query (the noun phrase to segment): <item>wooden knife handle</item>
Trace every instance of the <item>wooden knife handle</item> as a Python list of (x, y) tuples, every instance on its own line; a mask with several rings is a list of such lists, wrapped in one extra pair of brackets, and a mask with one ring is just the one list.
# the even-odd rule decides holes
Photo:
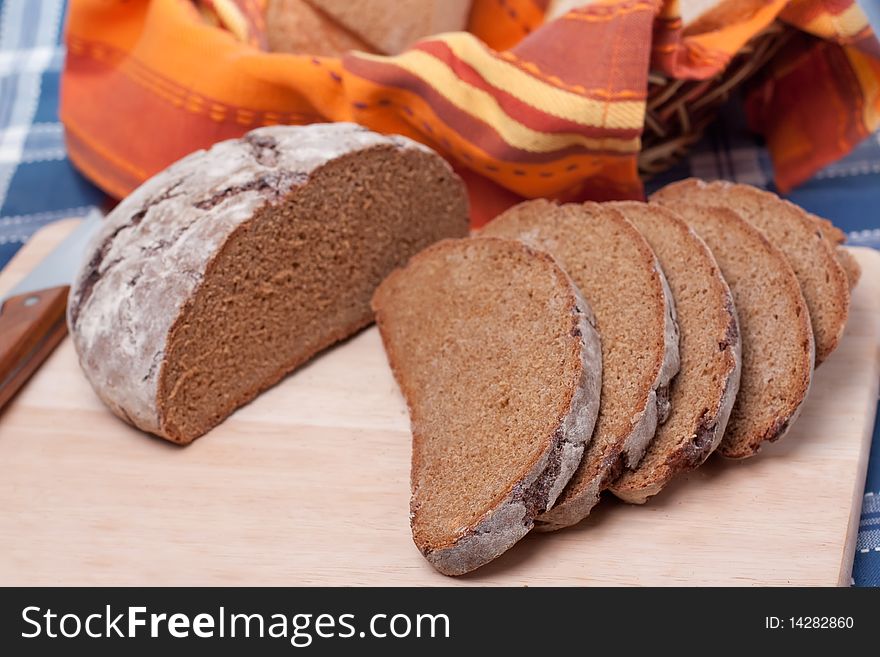
[(65, 316), (69, 286), (62, 286), (8, 298), (0, 310), (0, 410), (9, 401), (53, 350), (65, 335), (67, 330)]

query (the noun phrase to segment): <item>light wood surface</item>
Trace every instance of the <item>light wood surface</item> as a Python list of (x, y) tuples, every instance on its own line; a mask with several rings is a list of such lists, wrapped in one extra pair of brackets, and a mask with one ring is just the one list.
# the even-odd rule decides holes
[[(0, 417), (0, 584), (190, 585), (195, 584), (351, 585), (470, 584), (544, 585), (641, 584), (848, 585), (880, 371), (880, 254), (853, 249), (865, 272), (854, 294), (851, 321), (839, 350), (820, 368), (801, 418), (788, 437), (752, 460), (734, 463), (717, 457), (642, 508), (606, 499), (584, 524), (555, 534), (529, 536), (497, 561), (469, 576), (453, 579), (435, 573), (411, 543), (408, 521), (409, 430), (407, 412), (388, 369), (376, 329), (370, 329), (316, 359), (189, 447), (180, 448), (132, 429), (106, 411), (80, 373), (70, 341), (66, 339)], [(30, 243), (0, 277), (1, 295), (73, 226), (67, 222), (47, 228)]]

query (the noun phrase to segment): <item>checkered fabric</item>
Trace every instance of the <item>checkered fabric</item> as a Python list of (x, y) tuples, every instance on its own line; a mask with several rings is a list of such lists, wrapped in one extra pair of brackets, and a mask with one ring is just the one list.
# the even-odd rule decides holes
[(93, 205), (103, 202), (104, 196), (72, 167), (66, 156), (62, 128), (58, 117), (59, 83), (64, 56), (61, 40), (62, 25), (66, 4), (65, 0), (0, 0), (0, 266), (6, 263), (28, 238), (43, 225), (61, 218), (85, 215)]

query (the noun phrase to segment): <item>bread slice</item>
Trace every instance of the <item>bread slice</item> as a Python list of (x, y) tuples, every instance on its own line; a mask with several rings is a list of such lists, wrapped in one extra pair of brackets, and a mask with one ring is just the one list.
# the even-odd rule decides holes
[(751, 186), (723, 181), (705, 182), (694, 178), (671, 184), (658, 191), (652, 198), (677, 209), (681, 204), (723, 205), (729, 207), (764, 233), (768, 240), (784, 253), (796, 275), (809, 310), (816, 348), (816, 365), (820, 364), (837, 346), (847, 321), (850, 297), (848, 279), (835, 254), (835, 245), (824, 238), (822, 230), (817, 221), (803, 210), (771, 193)]
[(598, 413), (601, 378), (601, 349), (588, 306), (566, 274), (551, 257), (510, 239), (446, 240), (423, 251), (382, 283), (372, 301), (389, 361), (409, 406), (413, 435), (411, 522), (414, 542), (433, 566), (446, 575), (460, 575), (487, 563), (511, 547), (531, 529), (537, 516), (551, 507), (580, 462)]
[(107, 216), (71, 289), (67, 318), (80, 362), (95, 391), (117, 415), (138, 427), (180, 444), (192, 441), (321, 350), (372, 322), (371, 295), (383, 278), (417, 251), (444, 237), (465, 236), (468, 231), (467, 197), (463, 183), (439, 155), (405, 138), (379, 135), (352, 123), (265, 127), (190, 155), (144, 183)]
[(670, 293), (653, 251), (635, 227), (617, 209), (597, 203), (558, 205), (542, 199), (521, 204), (507, 211), (485, 227), (480, 235), (520, 239), (555, 256), (591, 304), (602, 340), (603, 371), (601, 408), (593, 438), (578, 470), (553, 509), (539, 518), (538, 529), (551, 530), (574, 524), (584, 518), (598, 501), (600, 492), (618, 477), (624, 467), (636, 467), (658, 425), (668, 413), (667, 386), (679, 368), (678, 335)]
[(739, 389), (725, 434), (718, 449), (725, 457), (738, 458), (754, 456), (765, 442), (778, 440), (786, 433), (797, 416), (809, 390), (814, 362), (814, 343), (807, 308), (796, 277), (787, 259), (756, 227), (729, 208), (675, 202), (674, 209), (702, 238), (710, 248), (733, 295), (742, 338), (742, 371)]
[(670, 387), (670, 414), (668, 420), (659, 427), (637, 469), (625, 471), (610, 487), (612, 493), (628, 502), (643, 503), (656, 494), (677, 475), (700, 466), (722, 439), (739, 386), (741, 355), (741, 342), (732, 294), (706, 244), (682, 219), (666, 208), (657, 205), (634, 202), (618, 202), (607, 204), (622, 212), (639, 230), (651, 246), (659, 261), (672, 291), (680, 334), (679, 345), (681, 368)]
[(471, 0), (305, 0), (312, 6), (333, 21), (360, 37), (378, 52), (391, 55), (397, 54), (418, 40), (436, 33), (465, 30), (471, 6)]
[(811, 213), (806, 214), (815, 222), (826, 241), (835, 246), (842, 245), (846, 240), (846, 235), (842, 230), (833, 224), (830, 220), (823, 218)]
[(815, 222), (825, 239), (833, 247), (836, 259), (846, 274), (850, 291), (855, 287), (859, 280), (861, 275), (861, 268), (857, 261), (844, 245), (846, 238), (846, 234), (829, 220), (808, 212), (807, 215)]
[(266, 28), (268, 45), (271, 51), (318, 56), (338, 57), (351, 50), (375, 52), (373, 48), (353, 32), (341, 26), (310, 5), (307, 0), (268, 0), (266, 11)]
[(846, 274), (850, 291), (854, 289), (860, 279), (861, 273), (861, 268), (858, 262), (848, 249), (843, 246), (837, 246), (835, 252), (837, 259)]

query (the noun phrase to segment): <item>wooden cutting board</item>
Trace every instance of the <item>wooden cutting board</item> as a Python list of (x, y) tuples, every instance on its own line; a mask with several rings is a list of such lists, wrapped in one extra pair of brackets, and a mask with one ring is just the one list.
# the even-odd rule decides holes
[[(588, 520), (563, 532), (528, 537), (492, 564), (457, 580), (437, 574), (421, 557), (411, 542), (408, 520), (410, 438), (406, 408), (389, 371), (376, 329), (368, 330), (316, 359), (189, 447), (181, 448), (132, 430), (105, 410), (81, 374), (69, 339), (64, 342), (0, 418), (0, 584), (213, 585), (320, 585), (501, 584), (512, 585), (657, 584), (848, 585), (880, 375), (880, 253), (853, 249), (865, 272), (854, 294), (851, 320), (840, 348), (819, 370), (803, 414), (789, 436), (752, 460), (737, 463), (715, 458), (642, 508), (606, 499)], [(66, 222), (47, 227), (26, 246), (0, 277), (0, 295), (37, 262), (74, 224)]]

